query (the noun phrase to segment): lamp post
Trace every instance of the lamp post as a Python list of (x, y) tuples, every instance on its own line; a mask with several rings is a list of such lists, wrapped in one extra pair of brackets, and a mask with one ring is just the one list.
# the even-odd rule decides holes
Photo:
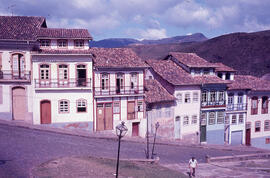
[(124, 137), (128, 130), (126, 126), (125, 127), (125, 122), (123, 121), (118, 125), (116, 127), (116, 134), (118, 137), (118, 152), (117, 159), (116, 174), (116, 178), (118, 178), (118, 170), (119, 164), (120, 148), (120, 141), (122, 137)]
[(155, 145), (156, 137), (157, 130), (160, 125), (158, 121), (155, 125), (155, 130), (156, 128), (155, 132), (154, 141), (152, 149), (151, 159), (155, 158), (154, 157), (154, 149)]

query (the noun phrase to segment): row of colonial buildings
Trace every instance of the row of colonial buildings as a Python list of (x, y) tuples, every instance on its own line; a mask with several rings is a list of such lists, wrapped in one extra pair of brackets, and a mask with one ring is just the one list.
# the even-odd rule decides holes
[(9, 120), (16, 120), (36, 124), (74, 129), (84, 129), (92, 132), (101, 131), (113, 131), (116, 125), (124, 120), (128, 128), (128, 135), (146, 137), (147, 125), (151, 135), (155, 130), (155, 123), (159, 122), (158, 136), (170, 139), (178, 139), (191, 141), (195, 143), (226, 144), (241, 144), (252, 145), (263, 148), (270, 148), (270, 111), (268, 106), (270, 94), (270, 82), (251, 76), (236, 75), (235, 70), (220, 63), (211, 63), (192, 53), (185, 53), (171, 52), (163, 60), (142, 60), (131, 49), (125, 48), (117, 49), (89, 48), (89, 41), (93, 39), (86, 29), (71, 29), (47, 28), (46, 19), (42, 17), (11, 16), (0, 16), (0, 119)]

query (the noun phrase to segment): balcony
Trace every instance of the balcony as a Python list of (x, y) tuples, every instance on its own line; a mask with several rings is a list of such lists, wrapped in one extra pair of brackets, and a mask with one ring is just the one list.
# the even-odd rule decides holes
[(66, 88), (67, 89), (76, 88), (80, 89), (83, 88), (87, 88), (87, 89), (91, 88), (91, 79), (89, 78), (81, 78), (77, 79), (73, 79), (63, 80), (53, 79), (45, 80), (35, 79), (35, 88), (38, 89), (46, 89), (51, 88), (58, 89), (62, 89)]
[(247, 104), (246, 103), (243, 103), (239, 104), (228, 104), (227, 107), (227, 111), (243, 111), (247, 110)]
[(131, 88), (130, 86), (126, 86), (122, 88), (121, 89), (117, 87), (109, 87), (105, 89), (105, 88), (100, 87), (96, 87), (94, 88), (95, 94), (95, 96), (102, 96), (119, 95), (133, 95), (144, 94), (144, 90), (143, 86), (135, 87), (137, 88)]
[(201, 106), (205, 108), (214, 107), (224, 107), (227, 105), (225, 103), (227, 102), (224, 100), (220, 101), (203, 101), (201, 102)]
[(0, 73), (0, 82), (31, 82), (31, 71), (23, 71), (23, 72), (8, 70), (1, 70)]

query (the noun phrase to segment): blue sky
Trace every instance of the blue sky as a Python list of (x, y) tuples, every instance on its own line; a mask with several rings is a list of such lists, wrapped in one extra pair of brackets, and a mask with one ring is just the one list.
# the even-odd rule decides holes
[(35, 16), (44, 16), (47, 20), (48, 27), (61, 28), (87, 28), (95, 40), (107, 38), (117, 38), (156, 39), (180, 35), (190, 34), (200, 32), (209, 38), (233, 32), (251, 32), (270, 29), (270, 0), (0, 0), (0, 15), (12, 15)]

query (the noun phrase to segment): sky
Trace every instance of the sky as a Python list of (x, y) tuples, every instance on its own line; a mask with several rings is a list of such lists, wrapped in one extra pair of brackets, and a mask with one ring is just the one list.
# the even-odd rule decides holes
[(270, 30), (270, 0), (0, 0), (0, 15), (39, 16), (46, 17), (47, 26), (50, 28), (87, 28), (95, 40), (99, 40), (107, 38), (122, 38), (149, 39), (159, 39), (168, 37), (198, 33), (203, 33), (206, 37), (211, 38), (225, 34), (236, 32), (250, 32), (266, 30)]

